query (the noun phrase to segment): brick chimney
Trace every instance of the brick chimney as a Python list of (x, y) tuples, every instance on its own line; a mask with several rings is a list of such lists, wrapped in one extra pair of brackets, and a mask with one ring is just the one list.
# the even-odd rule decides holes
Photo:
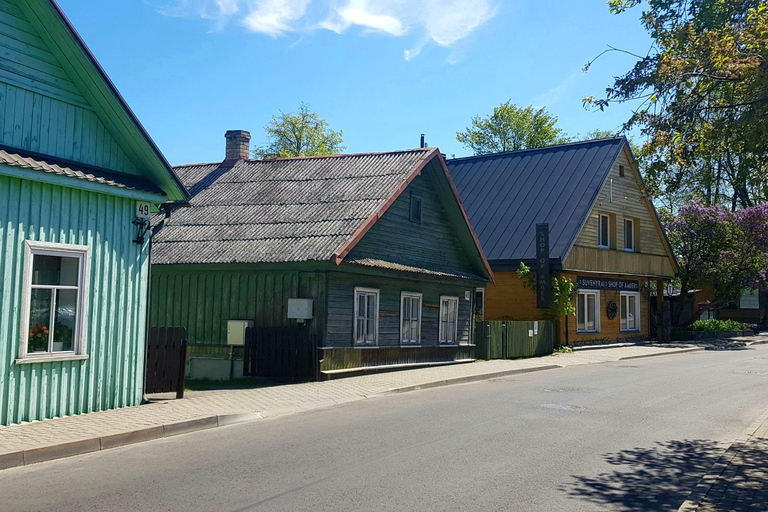
[(226, 153), (225, 160), (227, 161), (248, 159), (250, 155), (250, 142), (251, 136), (248, 131), (240, 130), (230, 130), (225, 133), (226, 143)]

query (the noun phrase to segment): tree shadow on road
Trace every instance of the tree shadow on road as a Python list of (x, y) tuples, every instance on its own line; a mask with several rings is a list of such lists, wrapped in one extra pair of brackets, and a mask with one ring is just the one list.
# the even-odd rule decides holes
[(646, 511), (677, 510), (691, 491), (719, 458), (725, 447), (720, 444), (706, 440), (684, 440), (658, 443), (653, 447), (632, 449), (604, 455), (604, 459), (617, 469), (595, 476), (573, 476), (574, 481), (561, 487), (571, 498), (605, 506), (610, 510), (639, 512)]

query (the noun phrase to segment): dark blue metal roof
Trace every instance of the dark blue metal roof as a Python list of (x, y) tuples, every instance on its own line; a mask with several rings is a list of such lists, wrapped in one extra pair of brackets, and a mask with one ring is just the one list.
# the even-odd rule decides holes
[(447, 164), (466, 210), (488, 260), (493, 264), (513, 263), (535, 259), (535, 227), (537, 223), (550, 223), (550, 257), (562, 261), (573, 244), (600, 190), (623, 146), (627, 143), (623, 136), (533, 149), (447, 160)]

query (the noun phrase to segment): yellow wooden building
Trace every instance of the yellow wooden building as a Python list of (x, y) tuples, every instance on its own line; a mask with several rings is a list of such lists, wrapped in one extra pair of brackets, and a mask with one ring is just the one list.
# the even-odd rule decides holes
[(521, 262), (536, 268), (536, 224), (547, 224), (549, 236), (549, 267), (551, 272), (570, 277), (578, 285), (574, 300), (578, 314), (560, 322), (559, 341), (573, 345), (601, 340), (613, 341), (631, 338), (649, 338), (651, 331), (651, 290), (661, 287), (677, 273), (676, 263), (654, 207), (643, 191), (642, 181), (626, 138), (617, 137), (504, 153), (448, 160), (448, 165), (470, 219), (495, 274), (495, 284), (486, 288), (484, 320), (508, 320), (531, 321), (547, 319), (547, 309), (538, 309), (536, 292), (526, 287), (516, 274)]

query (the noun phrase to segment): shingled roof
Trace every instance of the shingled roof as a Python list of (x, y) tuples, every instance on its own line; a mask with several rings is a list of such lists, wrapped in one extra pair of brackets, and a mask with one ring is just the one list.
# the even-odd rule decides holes
[(162, 195), (163, 191), (151, 182), (140, 177), (74, 162), (57, 159), (53, 157), (16, 149), (0, 145), (0, 163), (13, 167), (67, 177), (95, 183), (133, 190), (148, 192)]
[(436, 147), (393, 152), (280, 159), (250, 160), (181, 166), (174, 169), (192, 195), (189, 206), (175, 211), (153, 238), (152, 260), (155, 264), (239, 263), (329, 261), (343, 258), (354, 244), (432, 158), (440, 158)]
[(550, 223), (550, 258), (564, 260), (573, 244), (598, 194), (622, 148), (628, 144), (623, 136), (503, 153), (447, 160), (447, 164), (470, 220), (488, 260), (493, 264), (514, 263), (535, 259), (535, 224)]

